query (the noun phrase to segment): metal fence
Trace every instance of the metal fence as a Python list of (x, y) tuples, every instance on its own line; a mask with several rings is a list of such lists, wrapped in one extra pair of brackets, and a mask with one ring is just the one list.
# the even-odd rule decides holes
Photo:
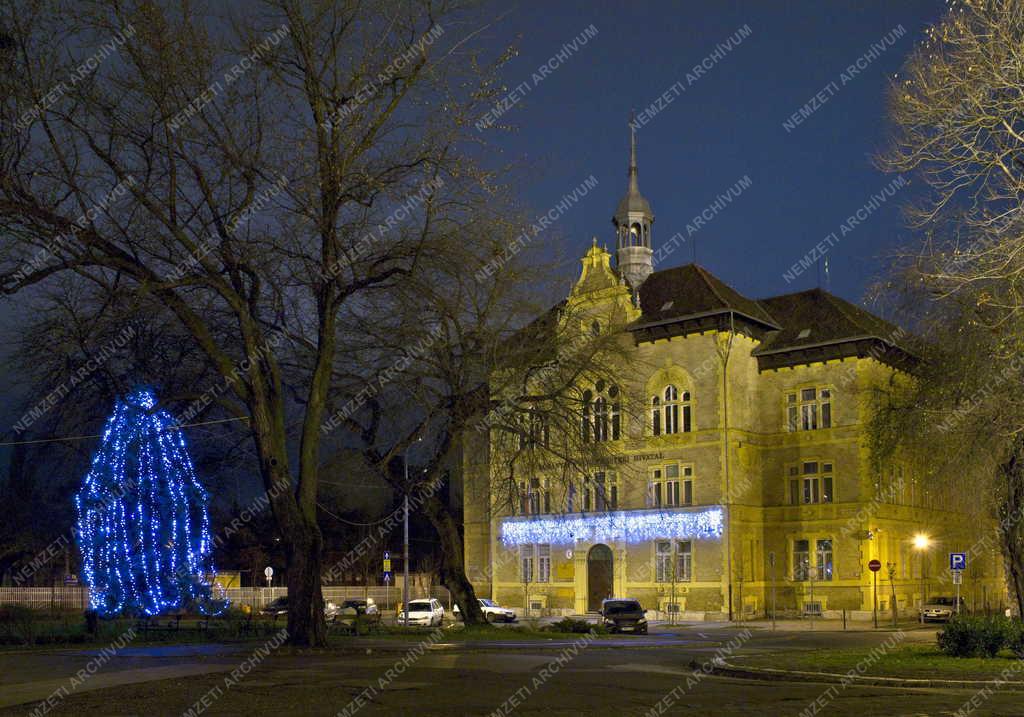
[[(19, 604), (56, 611), (61, 610), (85, 610), (88, 605), (88, 590), (85, 586), (70, 587), (0, 587), (0, 604)], [(391, 610), (402, 600), (401, 588), (354, 586), (324, 586), (322, 590), (325, 601), (340, 603), (348, 599), (359, 599), (372, 598), (382, 610)], [(234, 605), (249, 605), (258, 610), (277, 598), (287, 596), (288, 590), (284, 587), (228, 588), (225, 595)], [(413, 585), (410, 598), (435, 597), (448, 611), (452, 604), (451, 596), (448, 590), (440, 586), (435, 586), (428, 591)]]

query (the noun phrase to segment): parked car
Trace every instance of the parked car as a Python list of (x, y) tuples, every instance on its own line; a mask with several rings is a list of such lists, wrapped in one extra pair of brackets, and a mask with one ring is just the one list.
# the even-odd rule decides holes
[[(408, 601), (408, 624), (414, 625), (438, 626), (442, 624), (445, 611), (437, 599), (431, 598)], [(397, 624), (404, 624), (406, 612), (403, 608), (397, 615)]]
[(603, 600), (600, 612), (605, 627), (611, 632), (633, 632), (639, 634), (647, 634), (648, 628), (645, 611), (638, 600), (625, 598), (612, 598)]
[(276, 618), (281, 615), (287, 615), (288, 611), (288, 598), (285, 596), (274, 599), (258, 612), (262, 615)]
[[(276, 620), (280, 616), (286, 616), (288, 613), (288, 599), (286, 595), (275, 599), (259, 611), (262, 616), (272, 617)], [(324, 606), (324, 614), (327, 622), (333, 622), (336, 618), (339, 612), (339, 607), (334, 603), (327, 601)]]
[[(956, 598), (952, 597), (941, 596), (930, 598), (921, 609), (922, 621), (927, 622), (931, 621), (944, 622), (948, 622), (957, 611), (956, 606)], [(962, 612), (965, 608), (965, 600), (961, 596), (960, 601), (960, 608)]]
[(353, 623), (358, 615), (364, 624), (371, 625), (375, 625), (380, 622), (380, 614), (379, 609), (372, 597), (365, 599), (348, 599), (344, 601), (339, 609), (339, 617), (344, 621)]
[[(510, 623), (516, 621), (517, 617), (513, 610), (503, 607), (491, 600), (482, 598), (478, 598), (478, 602), (488, 622), (505, 622)], [(461, 619), (461, 614), (458, 604), (453, 607), (453, 616), (457, 619)]]

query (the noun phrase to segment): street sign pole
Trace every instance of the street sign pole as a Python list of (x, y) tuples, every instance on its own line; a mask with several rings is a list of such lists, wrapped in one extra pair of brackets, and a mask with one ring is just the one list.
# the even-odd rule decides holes
[(877, 559), (873, 559), (868, 562), (868, 567), (873, 575), (873, 620), (874, 628), (878, 629), (878, 598), (877, 593), (878, 573), (881, 568), (881, 561)]
[(776, 627), (776, 590), (775, 571), (776, 557), (774, 551), (769, 551), (769, 563), (771, 575), (771, 590), (772, 616), (772, 631), (775, 631)]
[(872, 571), (873, 575), (873, 621), (874, 629), (878, 629), (878, 599), (877, 595), (878, 571)]

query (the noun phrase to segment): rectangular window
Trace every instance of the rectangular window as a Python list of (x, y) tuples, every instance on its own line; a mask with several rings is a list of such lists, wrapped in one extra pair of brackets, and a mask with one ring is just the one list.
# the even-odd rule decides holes
[(691, 581), (692, 577), (692, 545), (690, 541), (681, 541), (677, 543), (677, 560), (678, 564), (677, 571), (678, 580), (685, 582)]
[(650, 487), (650, 506), (655, 507), (679, 507), (693, 504), (693, 466), (680, 466), (676, 463), (653, 471)]
[(790, 500), (791, 504), (805, 504), (828, 503), (834, 502), (833, 481), (833, 462), (804, 461), (799, 467), (791, 466), (789, 470)]
[(667, 541), (658, 541), (656, 545), (655, 565), (656, 579), (657, 582), (670, 582), (672, 578), (671, 571), (671, 563), (672, 559), (671, 550), (671, 542)]
[(832, 539), (819, 539), (817, 543), (816, 557), (817, 563), (817, 572), (816, 579), (820, 581), (831, 581), (833, 573), (833, 564)]
[(520, 545), (520, 580), (525, 583), (533, 582), (534, 578), (534, 545)]
[(536, 478), (530, 480), (529, 504), (530, 514), (535, 515), (539, 514), (540, 512), (541, 493), (540, 480)]
[(808, 580), (809, 568), (809, 541), (805, 540), (795, 540), (793, 550), (793, 577), (794, 581), (804, 581)]
[(618, 495), (617, 476), (613, 473), (598, 472), (592, 477), (584, 478), (583, 501), (583, 511), (609, 511), (617, 509)]
[(549, 582), (551, 569), (550, 544), (541, 544), (537, 546), (538, 554), (537, 570), (538, 568), (537, 582)]
[(832, 402), (833, 394), (832, 389), (825, 387), (803, 388), (796, 392), (786, 393), (786, 429), (792, 432), (813, 430), (832, 427)]

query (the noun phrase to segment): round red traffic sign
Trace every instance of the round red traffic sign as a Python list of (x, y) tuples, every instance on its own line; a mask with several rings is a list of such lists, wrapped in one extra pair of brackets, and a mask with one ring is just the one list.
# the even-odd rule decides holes
[(873, 572), (878, 572), (881, 568), (881, 563), (878, 559), (873, 559), (868, 562), (868, 568)]

